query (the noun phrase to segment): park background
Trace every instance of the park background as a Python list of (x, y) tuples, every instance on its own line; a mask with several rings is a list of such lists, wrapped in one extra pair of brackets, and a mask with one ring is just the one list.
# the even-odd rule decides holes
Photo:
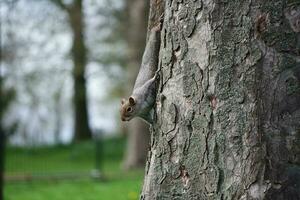
[(146, 40), (149, 2), (145, 0), (5, 0), (0, 2), (1, 28), (0, 76), (1, 106), (1, 161), (4, 181), (1, 185), (6, 200), (13, 200), (72, 199), (138, 199), (142, 184), (143, 174), (149, 139), (148, 126), (141, 121), (135, 120), (129, 124), (120, 123), (119, 111), (120, 99), (129, 95), (139, 68)]

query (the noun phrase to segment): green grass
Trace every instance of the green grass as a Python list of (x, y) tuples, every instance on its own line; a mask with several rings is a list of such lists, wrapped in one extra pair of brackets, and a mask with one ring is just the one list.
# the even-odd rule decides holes
[[(77, 180), (62, 180), (58, 181), (42, 180), (27, 182), (15, 182), (7, 181), (5, 187), (5, 200), (67, 200), (65, 199), (80, 200), (134, 200), (138, 198), (141, 188), (143, 176), (143, 170), (137, 170), (129, 172), (123, 172), (120, 168), (124, 150), (125, 142), (124, 138), (113, 138), (102, 141), (101, 166), (101, 171), (105, 178), (105, 181), (97, 181), (90, 178), (84, 178)], [(91, 142), (86, 142), (67, 146), (48, 147), (29, 149), (8, 147), (6, 155), (6, 174), (11, 176), (22, 173), (37, 174), (52, 174), (58, 172), (88, 172), (95, 167), (95, 143)]]
[(140, 177), (136, 177), (138, 178), (127, 180), (116, 180), (105, 182), (95, 182), (88, 180), (72, 181), (60, 181), (55, 183), (51, 182), (43, 182), (22, 183), (8, 184), (5, 189), (5, 200), (10, 200), (68, 200), (66, 199), (75, 200), (134, 200), (138, 199), (140, 189), (141, 181)]

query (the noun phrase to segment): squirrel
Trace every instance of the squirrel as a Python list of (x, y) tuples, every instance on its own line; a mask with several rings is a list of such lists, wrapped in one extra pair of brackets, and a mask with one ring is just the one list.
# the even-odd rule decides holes
[(135, 117), (139, 117), (151, 124), (153, 123), (153, 118), (154, 112), (153, 107), (155, 103), (156, 90), (157, 86), (157, 81), (159, 76), (158, 73), (161, 70), (158, 70), (158, 61), (160, 45), (160, 39), (161, 23), (151, 29), (148, 41), (145, 48), (140, 69), (135, 82), (134, 87), (132, 94), (128, 99), (129, 100), (123, 99), (121, 101), (121, 107), (120, 112), (122, 121), (129, 121)]

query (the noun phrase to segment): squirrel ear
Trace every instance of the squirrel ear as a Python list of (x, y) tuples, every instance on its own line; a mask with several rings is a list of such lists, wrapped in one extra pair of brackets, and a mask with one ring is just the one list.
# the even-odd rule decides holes
[(121, 100), (121, 105), (123, 105), (126, 101), (124, 98)]
[(134, 97), (129, 97), (129, 101), (130, 105), (135, 105), (136, 102), (135, 101)]

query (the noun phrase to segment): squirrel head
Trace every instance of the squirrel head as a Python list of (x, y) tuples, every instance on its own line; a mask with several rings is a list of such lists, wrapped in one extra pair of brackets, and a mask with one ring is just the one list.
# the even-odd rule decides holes
[(135, 98), (131, 96), (128, 100), (122, 99), (121, 102), (121, 111), (120, 109), (121, 119), (123, 121), (129, 121), (134, 117), (136, 116), (136, 102)]

